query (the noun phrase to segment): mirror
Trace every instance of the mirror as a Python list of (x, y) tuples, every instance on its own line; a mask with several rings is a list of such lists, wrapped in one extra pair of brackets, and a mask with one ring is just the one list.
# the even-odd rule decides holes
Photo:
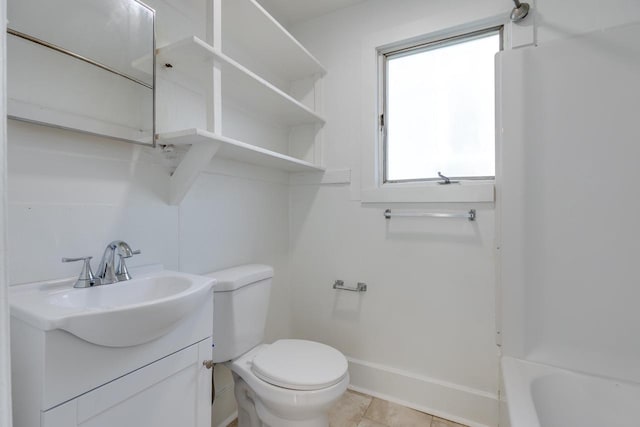
[(155, 11), (137, 0), (8, 0), (7, 70), (8, 90), (7, 106), (9, 118), (75, 130), (143, 144), (154, 145), (155, 25)]

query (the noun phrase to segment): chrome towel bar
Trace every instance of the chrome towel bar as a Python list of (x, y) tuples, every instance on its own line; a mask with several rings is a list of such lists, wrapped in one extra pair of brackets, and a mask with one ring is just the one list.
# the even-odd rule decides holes
[(470, 221), (476, 221), (476, 210), (472, 209), (467, 212), (455, 213), (439, 213), (417, 212), (396, 212), (392, 213), (391, 209), (386, 209), (383, 216), (387, 219), (391, 219), (393, 217), (424, 217), (447, 218), (462, 218), (467, 219)]
[(366, 292), (367, 290), (367, 286), (365, 283), (359, 282), (355, 288), (352, 288), (344, 286), (344, 281), (342, 280), (336, 280), (334, 284), (333, 285), (333, 289), (343, 290), (347, 291), (356, 292)]

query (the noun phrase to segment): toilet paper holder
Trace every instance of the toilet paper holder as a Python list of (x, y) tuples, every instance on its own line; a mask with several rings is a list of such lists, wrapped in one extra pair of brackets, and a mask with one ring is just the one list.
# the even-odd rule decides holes
[(360, 282), (358, 282), (355, 288), (345, 286), (343, 280), (336, 280), (333, 285), (333, 289), (343, 290), (353, 292), (365, 292), (367, 291), (367, 287), (366, 283)]

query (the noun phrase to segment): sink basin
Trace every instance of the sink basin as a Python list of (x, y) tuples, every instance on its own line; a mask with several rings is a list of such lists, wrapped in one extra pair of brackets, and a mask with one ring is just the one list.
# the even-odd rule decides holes
[(61, 307), (95, 309), (103, 309), (116, 308), (125, 305), (129, 306), (137, 304), (142, 304), (152, 301), (160, 300), (185, 291), (191, 286), (191, 281), (186, 278), (172, 275), (157, 277), (146, 277), (117, 283), (112, 286), (108, 285), (74, 290), (66, 290), (51, 294), (45, 298), (49, 304)]
[(73, 288), (74, 280), (64, 280), (12, 287), (10, 291), (11, 315), (43, 331), (63, 330), (93, 344), (112, 347), (123, 347), (137, 345), (157, 339), (171, 330), (183, 317), (192, 312), (208, 298), (212, 298), (212, 287), (216, 280), (206, 277), (164, 270), (140, 275), (128, 281), (82, 289)]

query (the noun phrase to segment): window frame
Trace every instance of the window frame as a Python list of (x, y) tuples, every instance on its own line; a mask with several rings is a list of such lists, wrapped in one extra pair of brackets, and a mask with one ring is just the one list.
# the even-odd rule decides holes
[[(388, 144), (387, 131), (389, 123), (388, 116), (388, 65), (389, 59), (420, 53), (482, 38), (495, 33), (499, 36), (499, 52), (504, 51), (504, 25), (495, 25), (481, 29), (438, 38), (416, 39), (384, 48), (377, 48), (379, 68), (378, 75), (379, 84), (378, 115), (377, 114), (379, 148), (381, 156), (381, 185), (385, 187), (400, 184), (408, 184), (431, 183), (442, 181), (440, 177), (391, 180), (387, 178), (388, 170)], [(495, 175), (491, 176), (468, 176), (464, 177), (448, 176), (450, 179), (459, 181), (495, 182)]]

